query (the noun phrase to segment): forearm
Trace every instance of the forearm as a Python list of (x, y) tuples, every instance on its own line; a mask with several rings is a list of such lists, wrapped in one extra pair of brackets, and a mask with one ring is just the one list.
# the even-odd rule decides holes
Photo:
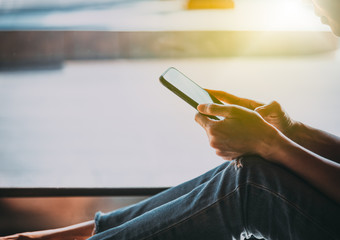
[(94, 229), (95, 224), (93, 220), (77, 224), (66, 227), (54, 229), (23, 233), (17, 234), (10, 236), (2, 238), (0, 236), (0, 239), (29, 239), (52, 240), (61, 240), (59, 239), (68, 240), (83, 240), (87, 239), (92, 236)]
[(263, 154), (265, 158), (284, 166), (291, 170), (329, 197), (339, 203), (340, 203), (340, 193), (339, 189), (340, 175), (340, 164), (329, 160), (318, 155), (308, 150), (289, 139), (282, 134), (278, 133), (272, 145), (270, 150)]
[(55, 234), (58, 237), (60, 237), (60, 239), (66, 239), (66, 237), (70, 239), (86, 239), (92, 236), (92, 233), (93, 235), (95, 225), (93, 220), (92, 220), (90, 221), (89, 221), (77, 224), (62, 228), (58, 229), (57, 230)]
[(287, 134), (286, 133), (287, 137), (307, 149), (317, 154), (326, 158), (334, 161), (340, 163), (340, 138), (336, 136), (321, 130), (313, 128), (302, 123), (296, 122)]

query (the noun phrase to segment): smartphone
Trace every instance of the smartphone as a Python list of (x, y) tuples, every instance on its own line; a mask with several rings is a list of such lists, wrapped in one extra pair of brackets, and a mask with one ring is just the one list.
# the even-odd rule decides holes
[[(196, 109), (199, 104), (212, 103), (223, 104), (222, 102), (202, 88), (197, 84), (191, 80), (182, 73), (176, 69), (172, 67), (170, 67), (161, 75), (159, 79), (161, 83), (171, 91), (181, 98), (186, 102)], [(206, 115), (210, 118), (216, 120), (221, 120), (225, 118), (218, 116), (214, 116)]]

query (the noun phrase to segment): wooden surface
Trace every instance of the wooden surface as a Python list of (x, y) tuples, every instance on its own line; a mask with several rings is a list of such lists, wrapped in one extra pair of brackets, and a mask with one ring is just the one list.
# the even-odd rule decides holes
[(82, 62), (67, 62), (63, 69), (46, 71), (0, 72), (0, 187), (96, 187), (100, 188), (113, 187), (158, 187), (171, 186), (192, 178), (223, 162), (209, 146), (205, 132), (194, 121), (195, 111), (162, 86), (158, 81), (158, 77), (168, 66), (175, 66), (204, 87), (226, 90), (234, 94), (267, 102), (274, 99), (280, 102), (294, 118), (331, 132), (340, 135), (339, 93), (340, 87), (340, 62), (339, 53), (334, 52), (329, 54), (281, 58), (244, 58), (149, 60), (126, 60)]

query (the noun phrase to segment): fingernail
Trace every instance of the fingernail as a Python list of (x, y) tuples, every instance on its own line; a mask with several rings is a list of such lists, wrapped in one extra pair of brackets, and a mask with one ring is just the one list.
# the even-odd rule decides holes
[(204, 112), (207, 106), (207, 104), (200, 104), (197, 106), (197, 110), (200, 112)]

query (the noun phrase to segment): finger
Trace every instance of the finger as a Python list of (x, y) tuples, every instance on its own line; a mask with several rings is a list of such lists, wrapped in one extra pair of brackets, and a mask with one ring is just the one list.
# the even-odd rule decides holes
[(254, 109), (256, 110), (253, 110), (257, 112), (263, 117), (264, 117), (274, 113), (278, 114), (281, 110), (281, 107), (279, 103), (275, 101), (272, 101), (272, 102), (266, 105), (261, 106)]
[(205, 129), (207, 128), (210, 123), (211, 125), (212, 120), (211, 120), (207, 117), (199, 113), (198, 112), (195, 116), (195, 121), (199, 124)]
[(227, 157), (222, 157), (223, 159), (227, 161), (231, 161), (235, 160), (235, 157), (229, 156), (225, 156)]
[(234, 159), (242, 155), (241, 153), (236, 152), (232, 151), (216, 150), (216, 155), (220, 156), (221, 157), (229, 157)]
[(257, 101), (244, 98), (243, 98), (240, 103), (239, 105), (247, 108), (251, 110), (254, 110), (256, 108), (264, 105), (265, 104)]
[(206, 91), (207, 91), (218, 99), (226, 103), (233, 104), (245, 107), (249, 109), (253, 110), (257, 107), (264, 105), (263, 103), (253, 100), (239, 97), (223, 91), (206, 89)]
[(220, 116), (230, 118), (234, 118), (237, 116), (237, 112), (239, 111), (238, 107), (233, 105), (228, 105), (210, 104), (199, 104), (197, 108), (198, 111), (203, 114), (215, 116)]
[(205, 89), (206, 91), (214, 96), (218, 99), (224, 102), (231, 104), (237, 104), (240, 100), (240, 98), (236, 96), (226, 92), (218, 90)]

